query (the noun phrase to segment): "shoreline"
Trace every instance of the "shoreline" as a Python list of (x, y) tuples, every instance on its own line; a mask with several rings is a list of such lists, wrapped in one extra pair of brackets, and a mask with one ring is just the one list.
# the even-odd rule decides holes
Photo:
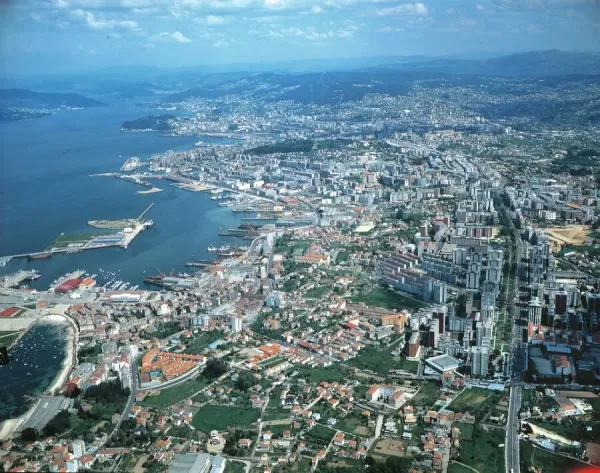
[(18, 417), (4, 420), (0, 424), (0, 440), (6, 440), (12, 437), (18, 429), (32, 414), (41, 400), (41, 396), (50, 395), (57, 389), (59, 389), (66, 381), (73, 368), (77, 363), (75, 348), (78, 342), (78, 334), (69, 321), (66, 321), (64, 317), (59, 315), (49, 315), (44, 317), (45, 321), (55, 322), (59, 322), (63, 324), (67, 323), (67, 328), (65, 356), (60, 369), (53, 381), (30, 407), (27, 411)]

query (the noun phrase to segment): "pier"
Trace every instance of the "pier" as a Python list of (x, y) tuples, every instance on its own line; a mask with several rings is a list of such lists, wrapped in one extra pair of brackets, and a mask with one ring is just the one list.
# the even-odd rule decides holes
[(0, 286), (6, 288), (11, 288), (15, 287), (19, 285), (23, 282), (27, 280), (33, 280), (38, 278), (41, 276), (35, 271), (27, 271), (21, 270), (13, 274), (6, 276), (0, 280)]

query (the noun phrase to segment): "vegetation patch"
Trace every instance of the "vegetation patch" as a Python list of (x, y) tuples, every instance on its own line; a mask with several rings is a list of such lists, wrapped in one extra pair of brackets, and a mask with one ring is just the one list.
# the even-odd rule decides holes
[(193, 417), (192, 424), (195, 428), (207, 433), (213, 430), (222, 431), (232, 426), (243, 427), (251, 425), (259, 419), (261, 413), (258, 409), (223, 406), (205, 405), (197, 411)]

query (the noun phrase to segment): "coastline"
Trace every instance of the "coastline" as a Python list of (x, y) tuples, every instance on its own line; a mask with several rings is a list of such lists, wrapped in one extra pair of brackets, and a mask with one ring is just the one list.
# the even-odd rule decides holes
[[(65, 359), (64, 359), (59, 372), (50, 386), (46, 389), (45, 394), (49, 394), (51, 395), (67, 381), (68, 377), (76, 363), (75, 348), (78, 341), (78, 335), (71, 322), (67, 322), (66, 348)], [(47, 316), (50, 320), (64, 322), (64, 316)]]
[[(78, 342), (78, 333), (73, 327), (71, 322), (65, 320), (65, 317), (58, 315), (49, 315), (44, 317), (47, 321), (53, 322), (66, 323), (67, 327), (65, 357), (62, 363), (60, 371), (58, 372), (50, 386), (46, 389), (42, 395), (52, 395), (53, 392), (61, 387), (66, 381), (74, 366), (76, 366), (77, 361), (75, 348)], [(6, 440), (12, 437), (20, 426), (30, 417), (35, 410), (41, 399), (37, 399), (30, 407), (27, 411), (20, 416), (15, 418), (7, 419), (0, 424), (0, 440)]]

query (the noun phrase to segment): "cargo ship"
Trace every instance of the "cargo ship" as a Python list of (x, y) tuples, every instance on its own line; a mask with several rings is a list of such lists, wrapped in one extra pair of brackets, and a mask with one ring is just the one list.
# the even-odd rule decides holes
[(181, 277), (166, 276), (161, 274), (157, 276), (150, 276), (142, 280), (146, 283), (169, 288), (178, 284), (183, 278)]
[(33, 260), (49, 258), (53, 255), (51, 251), (43, 251), (45, 252), (32, 253), (28, 254), (27, 259), (29, 260)]

